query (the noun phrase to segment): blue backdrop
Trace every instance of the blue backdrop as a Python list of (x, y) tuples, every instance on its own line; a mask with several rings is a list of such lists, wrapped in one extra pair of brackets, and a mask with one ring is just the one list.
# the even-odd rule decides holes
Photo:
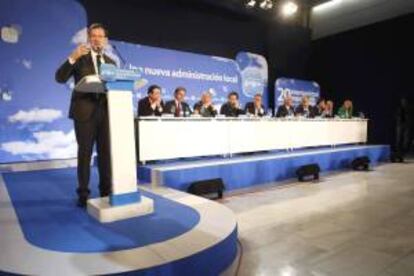
[(317, 100), (320, 95), (320, 88), (319, 84), (313, 81), (309, 81), (287, 78), (278, 78), (275, 83), (275, 107), (279, 106), (279, 105), (283, 104), (283, 99), (286, 94), (290, 94), (292, 97), (294, 106), (299, 105), (303, 96), (309, 96), (311, 105), (315, 105)]
[[(86, 42), (86, 15), (82, 6), (76, 0), (2, 0), (0, 4), (1, 15), (0, 20), (1, 35), (0, 44), (0, 163), (69, 158), (75, 157), (77, 148), (72, 123), (67, 117), (70, 95), (74, 85), (72, 80), (65, 85), (57, 84), (54, 79), (55, 71), (78, 43)], [(148, 85), (155, 84), (161, 85), (164, 100), (171, 100), (173, 90), (178, 86), (184, 86), (188, 89), (187, 100), (191, 106), (198, 100), (202, 91), (211, 91), (214, 103), (218, 107), (225, 101), (228, 93), (233, 90), (239, 92), (242, 106), (251, 99), (254, 94), (263, 92), (265, 105), (267, 106), (267, 63), (265, 58), (253, 53), (239, 52), (235, 60), (225, 58), (191, 53), (115, 41), (105, 50), (122, 66), (141, 69), (143, 78), (136, 82), (134, 88), (134, 99), (135, 109), (138, 100), (146, 95)]]
[(1, 30), (0, 49), (0, 163), (17, 161), (64, 158), (73, 157), (76, 152), (76, 144), (71, 120), (67, 120), (67, 111), (73, 84), (61, 85), (55, 82), (55, 71), (60, 64), (74, 47), (78, 39), (78, 32), (86, 26), (86, 15), (83, 8), (78, 2), (71, 0), (61, 0), (57, 1), (45, 0), (1, 0), (0, 5), (0, 26)]

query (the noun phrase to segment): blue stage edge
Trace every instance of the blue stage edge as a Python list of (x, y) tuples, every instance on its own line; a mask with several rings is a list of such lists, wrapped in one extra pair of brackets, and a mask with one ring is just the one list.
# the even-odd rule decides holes
[(320, 148), (306, 149), (289, 152), (272, 152), (247, 155), (230, 158), (221, 158), (185, 161), (174, 162), (141, 166), (138, 169), (138, 175), (141, 182), (152, 182), (157, 185), (163, 185), (180, 190), (185, 191), (192, 182), (201, 180), (217, 178), (222, 178), (228, 191), (284, 180), (295, 177), (296, 169), (303, 165), (313, 163), (319, 164), (322, 173), (329, 171), (349, 168), (351, 163), (356, 157), (367, 156), (371, 159), (371, 165), (375, 165), (381, 162), (389, 161), (390, 151), (389, 145), (356, 145), (354, 146), (346, 146), (335, 148)]
[[(140, 193), (154, 201), (154, 214), (108, 223), (100, 223), (88, 215), (86, 211), (76, 206), (76, 168), (42, 170), (0, 173), (0, 200), (2, 207), (0, 231), (5, 239), (0, 239), (0, 248), (5, 248), (0, 263), (0, 275), (18, 274), (29, 275), (53, 275), (54, 270), (50, 270), (50, 259), (58, 266), (61, 274), (68, 275), (202, 275), (208, 276), (218, 275), (232, 264), (237, 254), (237, 222), (232, 211), (218, 203), (170, 189), (158, 189), (154, 192), (140, 189)], [(95, 167), (91, 176), (91, 197), (97, 197), (99, 180)], [(32, 257), (23, 264), (21, 260), (27, 256)], [(100, 264), (90, 266), (89, 262)], [(27, 263), (32, 259), (36, 263)]]

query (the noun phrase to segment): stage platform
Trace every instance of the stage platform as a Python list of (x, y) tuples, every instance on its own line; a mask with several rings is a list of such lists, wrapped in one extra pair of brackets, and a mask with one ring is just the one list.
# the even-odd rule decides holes
[(355, 158), (363, 156), (369, 156), (372, 165), (389, 160), (390, 152), (390, 147), (387, 145), (353, 145), (339, 147), (311, 148), (292, 151), (286, 151), (259, 153), (240, 155), (229, 158), (218, 157), (218, 158), (204, 158), (166, 161), (146, 165), (138, 167), (138, 176), (141, 182), (151, 183), (153, 187), (165, 186), (184, 191), (186, 191), (189, 185), (194, 181), (218, 178), (222, 178), (228, 191), (279, 181), (294, 177), (296, 169), (303, 165), (313, 163), (319, 164), (322, 173), (329, 171), (349, 168), (351, 163)]
[[(44, 164), (27, 166), (32, 170), (17, 171), (11, 167), (0, 175), (0, 274), (51, 275), (217, 275), (231, 265), (237, 254), (237, 224), (233, 212), (221, 204), (165, 187), (153, 189), (140, 187), (142, 194), (154, 200), (155, 213), (145, 216), (111, 223), (101, 224), (87, 214), (84, 209), (76, 207), (76, 168), (71, 166), (70, 162), (65, 163), (68, 168), (46, 169)], [(98, 179), (95, 167), (91, 177), (92, 196), (96, 198)]]
[[(297, 167), (310, 163), (319, 163), (322, 172), (347, 168), (354, 158), (368, 155), (373, 165), (389, 160), (390, 148), (384, 145), (356, 145), (336, 148), (303, 149), (290, 152), (271, 152), (234, 156), (230, 158), (197, 158), (166, 162), (138, 167), (140, 180), (139, 191), (155, 201), (155, 213), (142, 217), (104, 224), (99, 223), (87, 214), (85, 210), (76, 207), (76, 165), (73, 161), (47, 162), (1, 166), (0, 175), (0, 246), (1, 250), (0, 274), (64, 275), (218, 275), (233, 263), (237, 254), (237, 223), (233, 212), (219, 203), (184, 193), (189, 184), (194, 181), (222, 177), (228, 191), (252, 187), (293, 177)], [(93, 168), (91, 178), (92, 196), (97, 197), (98, 171)]]

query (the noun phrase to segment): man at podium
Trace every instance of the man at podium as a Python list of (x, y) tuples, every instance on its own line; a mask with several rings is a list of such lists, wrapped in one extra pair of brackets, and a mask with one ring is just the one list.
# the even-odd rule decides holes
[[(78, 206), (85, 208), (90, 193), (89, 186), (91, 157), (94, 145), (96, 145), (98, 160), (99, 180), (100, 178), (99, 189), (102, 197), (109, 195), (111, 191), (110, 156), (109, 132), (108, 121), (107, 100), (105, 94), (77, 92), (74, 90), (72, 94), (69, 112), (69, 118), (73, 119), (76, 138), (78, 146), (77, 158), (78, 162), (77, 172), (78, 176), (78, 186), (77, 190), (78, 198)], [(82, 78), (88, 75), (95, 75), (100, 73), (100, 65), (103, 63), (110, 63), (115, 65), (115, 62), (103, 53), (104, 49), (108, 42), (107, 32), (103, 25), (96, 23), (89, 26), (87, 31), (88, 39), (88, 45), (82, 44), (78, 46), (58, 69), (55, 77), (57, 82), (62, 83), (67, 82), (69, 78), (73, 77), (76, 85)]]

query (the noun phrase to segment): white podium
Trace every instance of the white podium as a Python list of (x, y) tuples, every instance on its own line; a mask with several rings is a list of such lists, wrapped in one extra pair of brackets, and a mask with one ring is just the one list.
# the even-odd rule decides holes
[(101, 222), (105, 223), (144, 215), (152, 213), (154, 210), (153, 200), (141, 195), (138, 189), (136, 154), (134, 132), (134, 120), (132, 91), (135, 80), (140, 77), (138, 73), (132, 70), (118, 69), (114, 65), (106, 64), (102, 64), (101, 69), (101, 76), (95, 75), (87, 76), (78, 83), (75, 89), (76, 93), (88, 92), (89, 93), (106, 93), (108, 106), (110, 147), (112, 186), (112, 194), (108, 197), (89, 199), (87, 206), (88, 213)]

